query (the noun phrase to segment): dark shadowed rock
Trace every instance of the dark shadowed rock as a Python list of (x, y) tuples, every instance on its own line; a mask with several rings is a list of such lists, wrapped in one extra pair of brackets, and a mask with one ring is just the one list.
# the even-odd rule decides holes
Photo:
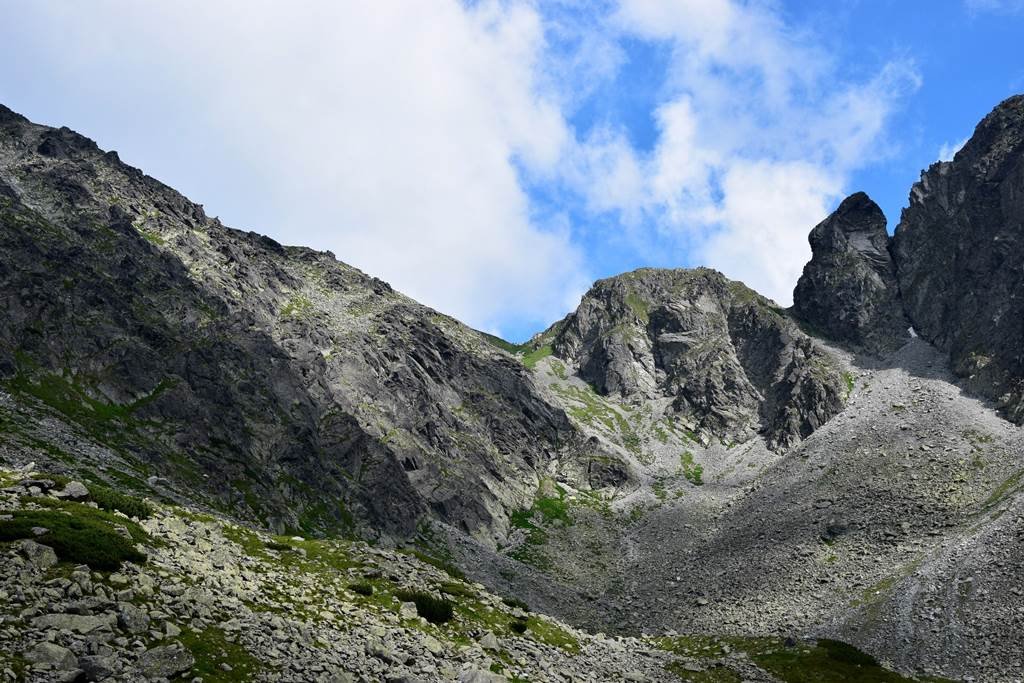
[(914, 186), (895, 235), (893, 249), (905, 308), (918, 334), (950, 354), (952, 367), (971, 389), (996, 400), (1005, 415), (1017, 423), (1024, 422), (1024, 206), (1024, 96), (1015, 96), (1003, 102), (979, 124), (974, 134), (951, 162), (934, 163)]
[(578, 364), (581, 377), (602, 393), (645, 398), (674, 397), (673, 408), (680, 415), (692, 419), (700, 430), (729, 441), (745, 441), (762, 432), (772, 448), (785, 449), (807, 436), (843, 407), (843, 379), (830, 361), (779, 307), (739, 283), (730, 281), (712, 269), (672, 270), (643, 269), (597, 282), (561, 326), (553, 346), (555, 354)]
[(500, 533), (509, 513), (531, 497), (548, 463), (558, 455), (570, 454), (578, 435), (561, 409), (541, 398), (527, 369), (476, 332), (401, 295), (382, 282), (335, 260), (331, 254), (281, 245), (270, 238), (225, 227), (192, 202), (70, 130), (35, 125), (6, 109), (0, 109), (0, 374), (5, 391), (78, 425), (89, 438), (140, 463), (135, 479), (160, 482), (163, 495), (180, 493), (281, 531), (352, 533), (405, 537), (414, 534), (422, 518), (433, 517), (486, 539)]
[(877, 351), (898, 347), (909, 339), (909, 324), (903, 313), (895, 269), (889, 250), (889, 237), (886, 230), (886, 220), (880, 208), (863, 192), (847, 197), (832, 214), (813, 229), (808, 237), (813, 252), (795, 289), (793, 311), (800, 320), (830, 339)]

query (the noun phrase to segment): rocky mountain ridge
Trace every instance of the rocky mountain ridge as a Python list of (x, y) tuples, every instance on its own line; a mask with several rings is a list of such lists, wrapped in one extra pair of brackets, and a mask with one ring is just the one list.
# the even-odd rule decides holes
[(831, 339), (871, 350), (892, 349), (907, 338), (905, 325), (949, 355), (951, 365), (972, 391), (994, 400), (1009, 420), (1024, 423), (1024, 312), (1019, 294), (1024, 283), (1024, 124), (1024, 95), (1007, 98), (979, 123), (973, 135), (951, 161), (935, 162), (913, 187), (892, 239), (886, 234), (884, 215), (863, 192), (851, 196), (809, 235), (813, 254), (794, 293), (794, 314)]

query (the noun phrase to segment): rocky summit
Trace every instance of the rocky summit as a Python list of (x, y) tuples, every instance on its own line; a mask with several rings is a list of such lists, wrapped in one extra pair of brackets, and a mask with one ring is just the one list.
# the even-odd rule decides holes
[(227, 227), (189, 200), (69, 129), (41, 126), (0, 108), (0, 681), (922, 681), (1021, 681), (1024, 668), (1024, 412), (1024, 291), (1024, 96), (999, 104), (955, 157), (924, 172), (892, 238), (880, 209), (863, 192), (852, 195), (809, 233), (812, 253), (788, 310), (712, 269), (642, 269), (596, 282), (573, 312), (524, 344), (509, 344), (425, 307), (328, 254)]

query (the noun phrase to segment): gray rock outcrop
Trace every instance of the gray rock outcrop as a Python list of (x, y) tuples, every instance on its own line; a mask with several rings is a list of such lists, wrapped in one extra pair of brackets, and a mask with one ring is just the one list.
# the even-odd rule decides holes
[(846, 198), (832, 214), (813, 229), (808, 237), (813, 252), (794, 291), (793, 313), (813, 330), (831, 339), (877, 352), (896, 348), (910, 339), (908, 328), (910, 324), (903, 313), (895, 267), (889, 251), (889, 236), (886, 230), (886, 219), (880, 208), (862, 191)]
[(823, 352), (777, 306), (739, 283), (730, 281), (715, 271), (701, 268), (694, 270), (643, 269), (597, 282), (584, 297), (578, 309), (564, 320), (553, 343), (554, 353), (579, 365), (581, 377), (602, 393), (651, 398), (673, 396), (675, 412), (691, 419), (703, 430), (723, 440), (746, 441), (761, 432), (771, 448), (785, 449), (799, 442), (843, 408), (844, 380)]
[(918, 334), (949, 354), (952, 367), (970, 389), (995, 400), (1006, 416), (1017, 423), (1024, 422), (1024, 198), (1024, 95), (1006, 99), (981, 121), (971, 138), (951, 162), (934, 163), (913, 187), (908, 205), (895, 232), (893, 249), (904, 306)]

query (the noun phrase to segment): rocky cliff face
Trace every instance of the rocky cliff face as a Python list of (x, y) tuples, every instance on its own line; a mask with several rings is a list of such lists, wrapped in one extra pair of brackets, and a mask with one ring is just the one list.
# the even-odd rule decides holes
[(932, 164), (911, 191), (910, 204), (896, 229), (893, 249), (904, 305), (919, 334), (949, 354), (953, 368), (971, 389), (994, 399), (1008, 417), (1018, 423), (1024, 422), (1024, 354), (1024, 226), (1024, 96), (1016, 96), (1003, 102), (979, 124), (973, 136), (952, 161)]
[(794, 292), (794, 315), (829, 338), (871, 351), (891, 350), (906, 341), (905, 327), (911, 324), (917, 333), (949, 355), (951, 366), (969, 390), (994, 400), (1004, 415), (1015, 422), (1024, 423), (1024, 301), (1020, 296), (1024, 285), (1024, 96), (1013, 97), (1000, 104), (979, 124), (973, 136), (951, 162), (934, 163), (911, 189), (910, 201), (891, 240), (886, 236), (884, 216), (863, 192), (851, 196), (810, 234), (813, 255)]
[(827, 337), (874, 351), (893, 349), (909, 340), (907, 321), (901, 304), (895, 266), (889, 252), (889, 238), (886, 228), (886, 220), (880, 208), (865, 193), (856, 193), (843, 201), (833, 214), (816, 226), (809, 235), (812, 254), (795, 289), (793, 311), (798, 318)]
[(597, 282), (583, 299), (578, 309), (564, 320), (552, 345), (555, 354), (578, 365), (580, 375), (601, 393), (648, 399), (672, 396), (674, 412), (694, 423), (697, 430), (727, 441), (745, 442), (760, 432), (772, 448), (784, 449), (802, 440), (843, 407), (844, 381), (827, 357), (772, 302), (711, 270), (641, 270)]
[[(352, 531), (408, 537), (427, 514), (485, 538), (503, 527), (508, 513), (530, 498), (547, 461), (573, 444), (575, 432), (563, 412), (540, 397), (524, 367), (471, 330), (392, 291), (387, 284), (336, 261), (331, 254), (283, 246), (267, 238), (226, 228), (196, 205), (72, 131), (35, 125), (0, 107), (0, 369), (5, 389), (18, 399), (75, 426), (83, 440), (121, 459), (120, 476), (137, 482), (157, 475), (213, 504), (277, 529)], [(81, 461), (86, 448), (60, 456)]]

